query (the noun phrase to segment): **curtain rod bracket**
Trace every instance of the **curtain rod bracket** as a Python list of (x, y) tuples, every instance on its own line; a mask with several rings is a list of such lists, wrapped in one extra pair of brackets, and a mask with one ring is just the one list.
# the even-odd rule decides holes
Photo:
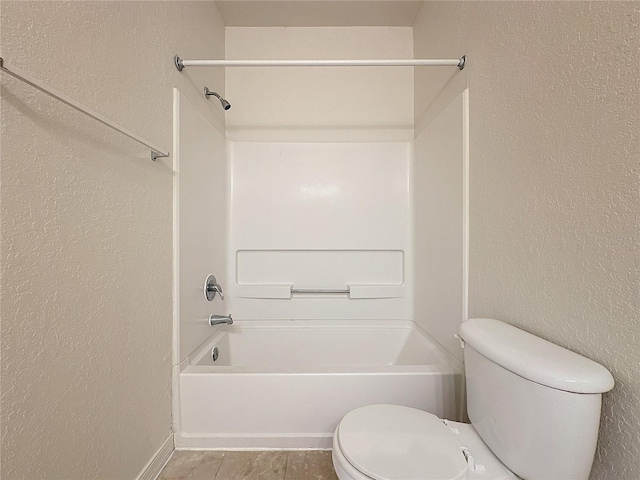
[(181, 72), (184, 68), (184, 66), (181, 58), (177, 55), (175, 55), (174, 58), (174, 64), (177, 70)]
[(459, 70), (463, 70), (465, 66), (466, 60), (466, 55), (463, 55), (460, 59), (458, 66)]
[(169, 154), (164, 154), (160, 152), (154, 151), (152, 149), (151, 153), (151, 157), (152, 161), (156, 161), (159, 158), (166, 158), (170, 156)]

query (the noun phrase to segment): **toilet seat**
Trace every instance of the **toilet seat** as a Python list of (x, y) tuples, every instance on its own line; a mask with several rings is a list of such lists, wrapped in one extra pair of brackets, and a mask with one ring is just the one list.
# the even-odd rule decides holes
[(350, 465), (367, 477), (376, 480), (462, 480), (468, 477), (468, 465), (458, 443), (448, 427), (436, 416), (420, 410), (396, 405), (373, 405), (353, 410), (345, 416), (338, 427), (335, 435), (340, 451)]
[(333, 445), (333, 463), (340, 480), (513, 480), (518, 478), (506, 467), (499, 460), (484, 443), (471, 424), (444, 421), (432, 414), (412, 408), (394, 405), (371, 405), (354, 410), (346, 415), (335, 430)]

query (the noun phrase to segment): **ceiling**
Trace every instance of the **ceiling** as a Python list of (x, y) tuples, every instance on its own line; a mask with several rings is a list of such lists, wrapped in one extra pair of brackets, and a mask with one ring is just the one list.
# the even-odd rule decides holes
[(280, 1), (258, 0), (220, 0), (216, 3), (226, 25), (230, 27), (279, 27), (364, 26), (413, 26), (424, 1), (389, 0), (351, 0), (345, 1), (323, 0), (290, 0)]

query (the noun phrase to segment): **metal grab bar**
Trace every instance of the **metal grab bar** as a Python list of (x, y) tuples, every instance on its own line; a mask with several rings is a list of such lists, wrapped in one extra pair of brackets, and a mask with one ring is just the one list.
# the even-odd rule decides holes
[(295, 288), (291, 287), (291, 294), (346, 294), (350, 294), (350, 288), (344, 289), (323, 289), (301, 288)]

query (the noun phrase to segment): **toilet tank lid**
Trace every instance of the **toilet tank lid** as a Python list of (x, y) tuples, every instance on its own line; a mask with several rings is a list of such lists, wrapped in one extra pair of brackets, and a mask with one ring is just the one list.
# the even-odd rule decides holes
[(556, 389), (576, 393), (605, 393), (614, 387), (614, 379), (605, 367), (585, 357), (498, 320), (485, 318), (469, 319), (461, 324), (460, 335), (463, 340), (485, 357), (515, 374), (532, 381)]

